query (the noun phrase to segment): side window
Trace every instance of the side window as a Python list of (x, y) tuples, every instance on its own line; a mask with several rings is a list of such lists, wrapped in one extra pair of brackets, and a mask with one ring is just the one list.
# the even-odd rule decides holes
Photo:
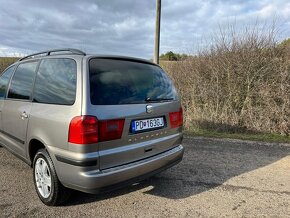
[(35, 84), (34, 95), (33, 101), (40, 103), (55, 104), (66, 105), (70, 105), (74, 104), (75, 100), (76, 90), (76, 79), (77, 73), (76, 62), (71, 59), (62, 58), (58, 59), (45, 59), (41, 61), (37, 75)]
[(13, 73), (15, 67), (14, 66), (9, 68), (4, 72), (3, 73), (0, 78), (0, 99), (3, 99), (5, 97), (7, 88), (8, 86), (8, 84)]
[(18, 99), (29, 100), (32, 93), (34, 77), (35, 77), (35, 72), (38, 62), (34, 61), (35, 62), (31, 62), (20, 64), (17, 68), (12, 79), (9, 89), (8, 94), (8, 98)]

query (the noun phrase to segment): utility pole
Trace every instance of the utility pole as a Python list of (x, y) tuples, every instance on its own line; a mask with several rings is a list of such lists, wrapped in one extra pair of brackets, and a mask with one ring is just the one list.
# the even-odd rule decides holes
[(154, 57), (154, 63), (159, 64), (159, 56), (160, 40), (160, 28), (161, 12), (161, 0), (156, 0), (156, 25), (155, 36), (155, 40)]

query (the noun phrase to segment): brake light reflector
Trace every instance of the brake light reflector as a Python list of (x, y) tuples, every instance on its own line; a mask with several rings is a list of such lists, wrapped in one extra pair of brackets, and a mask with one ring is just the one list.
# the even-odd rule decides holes
[(123, 129), (124, 125), (125, 119), (114, 119), (116, 120), (111, 120), (99, 121), (99, 141), (107, 141), (111, 140), (120, 139), (122, 136)]
[(183, 111), (181, 107), (180, 110), (177, 112), (173, 112), (169, 113), (171, 128), (175, 128), (179, 127), (183, 125)]
[(98, 141), (98, 121), (96, 117), (92, 116), (76, 116), (78, 117), (74, 117), (70, 123), (69, 130), (68, 142), (78, 144), (88, 144), (97, 143)]

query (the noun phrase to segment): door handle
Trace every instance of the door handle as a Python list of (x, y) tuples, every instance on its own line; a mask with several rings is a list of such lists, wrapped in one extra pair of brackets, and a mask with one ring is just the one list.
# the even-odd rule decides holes
[(20, 116), (21, 116), (21, 120), (22, 118), (23, 120), (28, 118), (28, 114), (24, 111)]

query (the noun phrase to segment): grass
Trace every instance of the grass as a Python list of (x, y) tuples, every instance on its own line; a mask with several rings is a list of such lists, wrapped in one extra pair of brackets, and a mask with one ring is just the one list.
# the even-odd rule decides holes
[(260, 133), (254, 134), (250, 133), (233, 133), (223, 132), (219, 132), (212, 130), (200, 129), (195, 130), (185, 131), (185, 134), (192, 136), (199, 136), (215, 138), (227, 138), (234, 139), (247, 140), (254, 141), (269, 142), (286, 143), (290, 143), (290, 136), (285, 136), (277, 134), (267, 133)]

